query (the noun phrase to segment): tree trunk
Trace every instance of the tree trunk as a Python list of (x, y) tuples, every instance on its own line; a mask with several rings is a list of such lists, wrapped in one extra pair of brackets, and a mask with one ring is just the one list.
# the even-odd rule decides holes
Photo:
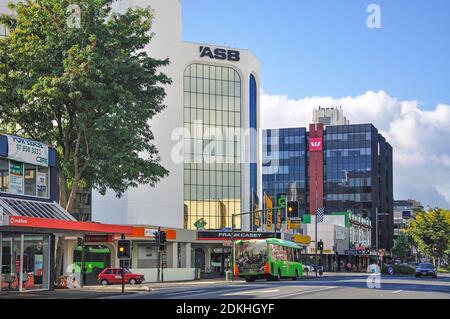
[[(59, 277), (62, 275), (61, 270), (63, 266), (64, 239), (58, 236), (57, 241), (55, 256), (54, 282), (57, 283), (59, 282)], [(64, 208), (67, 204), (67, 180), (64, 172), (61, 168), (59, 171), (59, 204)]]

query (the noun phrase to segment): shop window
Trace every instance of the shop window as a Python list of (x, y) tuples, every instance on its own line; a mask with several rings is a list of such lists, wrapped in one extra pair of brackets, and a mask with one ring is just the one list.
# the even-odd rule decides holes
[(3, 192), (8, 192), (9, 190), (9, 173), (8, 160), (4, 159), (0, 159), (0, 191)]
[(36, 185), (36, 166), (28, 164), (24, 164), (24, 183), (25, 195), (36, 196), (36, 190), (37, 192)]

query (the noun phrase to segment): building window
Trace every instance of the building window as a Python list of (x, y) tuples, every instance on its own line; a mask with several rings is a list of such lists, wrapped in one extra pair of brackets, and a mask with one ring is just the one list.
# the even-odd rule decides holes
[(9, 192), (9, 161), (5, 159), (0, 158), (0, 191), (3, 192)]
[(0, 192), (36, 197), (49, 198), (49, 168), (14, 161), (0, 158)]
[(240, 133), (230, 136), (233, 128), (237, 133), (241, 125), (241, 79), (239, 74), (232, 68), (202, 64), (190, 64), (184, 72), (184, 126), (189, 132), (191, 138), (186, 138), (184, 142), (184, 184), (185, 228), (192, 229), (203, 227), (207, 229), (217, 229), (231, 226), (231, 214), (241, 210), (241, 192), (240, 183), (241, 173), (240, 164), (241, 138)]

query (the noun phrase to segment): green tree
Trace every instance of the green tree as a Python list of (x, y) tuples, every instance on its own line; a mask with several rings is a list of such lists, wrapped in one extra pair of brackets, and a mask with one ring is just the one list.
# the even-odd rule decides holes
[(427, 212), (423, 212), (416, 215), (416, 219), (410, 223), (407, 229), (407, 233), (409, 234), (418, 250), (422, 254), (431, 257), (434, 261), (438, 258), (444, 257), (445, 251), (449, 248), (450, 240), (450, 225), (449, 218), (450, 212), (442, 209), (436, 208)]
[(395, 257), (397, 257), (401, 259), (406, 259), (410, 250), (410, 246), (408, 236), (405, 234), (400, 234), (397, 239), (395, 239), (393, 248), (392, 249), (392, 253), (393, 253)]
[(9, 6), (16, 13), (11, 16), (1, 16), (0, 21), (10, 29), (10, 36), (0, 40), (0, 116), (3, 126), (8, 128), (10, 133), (21, 135), (54, 145), (58, 153), (60, 204), (71, 212), (79, 187), (94, 188), (103, 194), (110, 188), (120, 197), (127, 188), (143, 184), (154, 185), (169, 172), (161, 165), (157, 150), (151, 142), (154, 138), (149, 122), (156, 114), (164, 109), (163, 101), (165, 97), (164, 85), (170, 84), (171, 80), (157, 69), (168, 65), (168, 61), (151, 58), (144, 49), (151, 40), (152, 15), (150, 8), (129, 9), (122, 15), (111, 10), (112, 0), (77, 0), (81, 15), (76, 26), (77, 12), (70, 9), (71, 0), (27, 0)]

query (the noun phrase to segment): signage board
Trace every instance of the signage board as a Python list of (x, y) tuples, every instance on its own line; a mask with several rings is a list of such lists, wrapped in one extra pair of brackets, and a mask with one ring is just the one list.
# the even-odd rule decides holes
[(111, 235), (105, 235), (101, 234), (103, 235), (85, 235), (84, 237), (84, 241), (87, 242), (112, 242), (113, 240), (113, 236)]
[(155, 235), (158, 231), (158, 229), (154, 228), (145, 228), (144, 231), (144, 237), (148, 237), (155, 238)]
[(13, 194), (23, 194), (24, 192), (24, 167), (23, 163), (12, 161), (10, 161), (10, 179), (9, 192)]
[(211, 59), (220, 60), (224, 60), (236, 62), (240, 61), (240, 52), (236, 50), (233, 50), (221, 48), (212, 48), (208, 46), (200, 46), (199, 48), (200, 54), (200, 58), (204, 58), (207, 57)]
[(21, 162), (42, 166), (47, 167), (49, 166), (48, 146), (40, 142), (35, 141), (11, 135), (7, 135), (8, 141), (8, 158), (14, 160)]
[(409, 210), (406, 210), (402, 211), (402, 218), (405, 219), (410, 219), (411, 217), (411, 211)]
[(309, 151), (322, 151), (323, 149), (323, 142), (322, 138), (310, 138), (309, 141)]
[[(232, 240), (232, 231), (198, 231), (197, 236), (198, 240)], [(239, 231), (234, 231), (234, 239), (237, 240), (244, 239), (242, 240), (251, 239), (262, 239), (273, 238), (275, 237), (273, 232), (261, 232)], [(280, 233), (276, 233), (276, 238), (280, 238)]]
[(349, 250), (345, 250), (344, 253), (346, 255), (368, 255), (365, 250), (353, 249)]
[(39, 192), (45, 193), (47, 190), (47, 174), (42, 172), (37, 172), (37, 188)]
[(289, 228), (293, 230), (297, 230), (301, 228), (301, 224), (300, 220), (295, 220), (291, 219), (289, 224)]

